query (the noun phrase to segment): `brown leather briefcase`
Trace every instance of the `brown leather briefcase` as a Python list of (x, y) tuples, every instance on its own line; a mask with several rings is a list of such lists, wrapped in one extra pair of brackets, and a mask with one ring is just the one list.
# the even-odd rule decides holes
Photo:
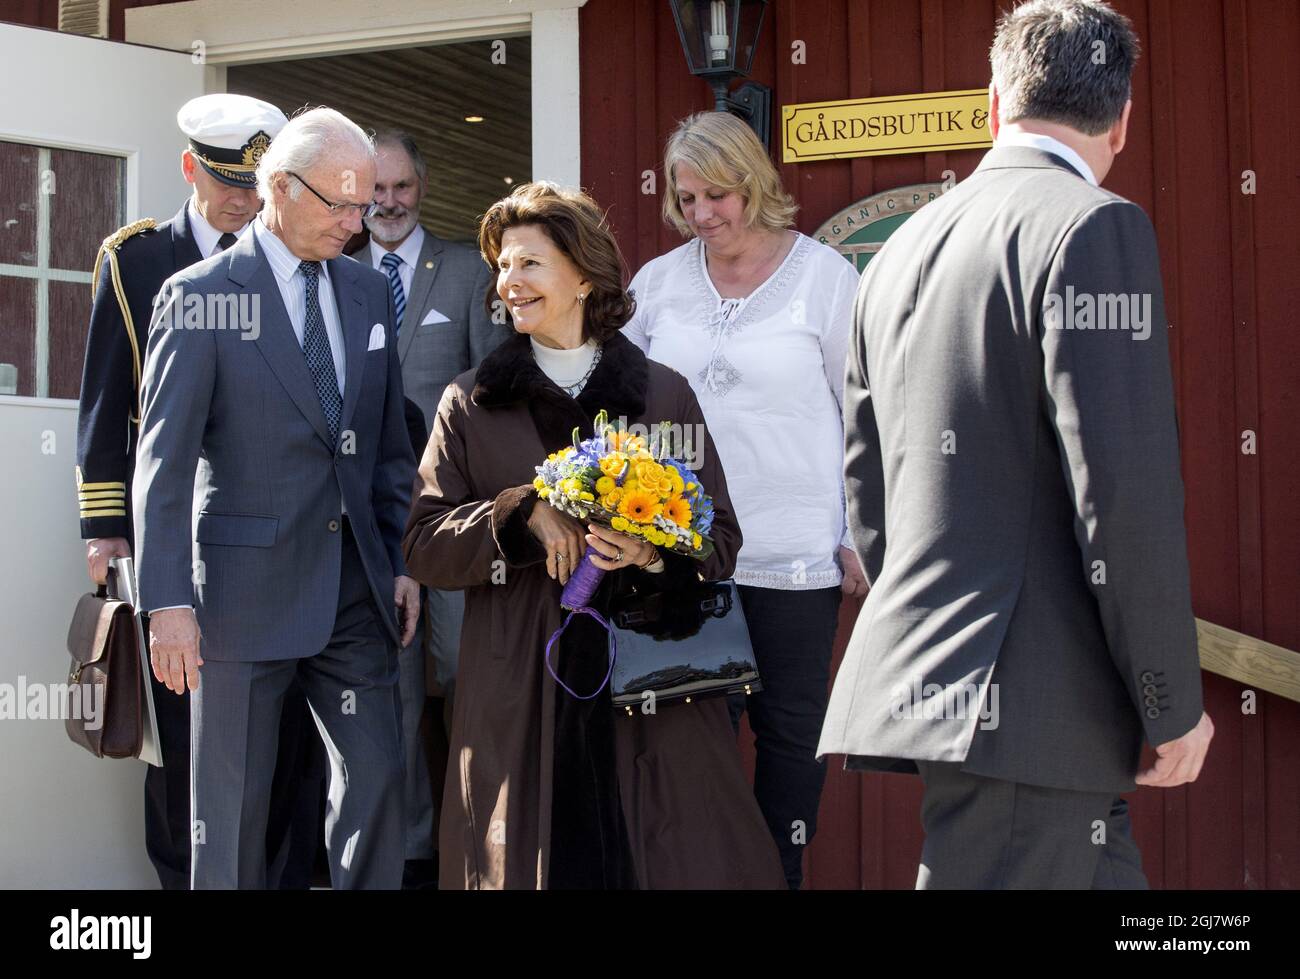
[(133, 610), (129, 603), (108, 596), (106, 587), (101, 585), (95, 594), (85, 594), (79, 599), (69, 631), (67, 645), (72, 658), (65, 715), (65, 726), (70, 739), (97, 757), (124, 758), (139, 757), (143, 742), (143, 685), (141, 673), (141, 659)]

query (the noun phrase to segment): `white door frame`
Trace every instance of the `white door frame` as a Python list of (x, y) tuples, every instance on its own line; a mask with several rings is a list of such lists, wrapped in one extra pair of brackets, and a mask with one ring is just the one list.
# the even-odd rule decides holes
[(309, 5), (269, 0), (187, 0), (125, 10), (126, 41), (191, 52), (194, 58), (220, 70), (209, 73), (210, 91), (225, 91), (224, 66), (468, 40), (532, 35), (532, 177), (577, 187), (581, 183), (578, 10), (587, 0), (317, 0)]

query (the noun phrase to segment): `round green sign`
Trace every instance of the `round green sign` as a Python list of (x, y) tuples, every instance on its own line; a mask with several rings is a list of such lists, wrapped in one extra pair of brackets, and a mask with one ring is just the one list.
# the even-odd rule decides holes
[(871, 259), (893, 232), (909, 217), (923, 206), (941, 195), (946, 188), (943, 183), (924, 183), (904, 186), (872, 195), (844, 209), (824, 222), (811, 237), (836, 249), (855, 265), (859, 273), (863, 272)]

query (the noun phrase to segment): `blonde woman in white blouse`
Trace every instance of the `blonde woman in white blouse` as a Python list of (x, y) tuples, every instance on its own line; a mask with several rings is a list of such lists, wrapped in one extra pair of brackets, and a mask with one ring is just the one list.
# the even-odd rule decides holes
[[(853, 266), (838, 253), (791, 228), (796, 208), (760, 142), (743, 122), (727, 113), (707, 112), (684, 119), (670, 137), (665, 154), (665, 216), (689, 241), (645, 265), (631, 283), (637, 310), (623, 332), (649, 356), (683, 373), (694, 389), (722, 460), (744, 540), (734, 573), (764, 686), (747, 704), (757, 749), (755, 792), (781, 854), (788, 883), (796, 889), (802, 881), (802, 852), (814, 834), (825, 769), (814, 756), (827, 702), (831, 653), (842, 594), (865, 595), (866, 585), (846, 532), (843, 487), (842, 391), (852, 307), (859, 278)], [(746, 705), (738, 700), (732, 707), (735, 724)]]

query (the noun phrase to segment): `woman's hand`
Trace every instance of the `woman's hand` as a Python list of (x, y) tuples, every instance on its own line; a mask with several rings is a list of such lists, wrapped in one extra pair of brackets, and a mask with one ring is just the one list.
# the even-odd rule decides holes
[(528, 528), (547, 551), (546, 568), (548, 575), (562, 584), (566, 584), (580, 560), (585, 549), (581, 525), (574, 519), (562, 513), (543, 501), (537, 501), (528, 520)]
[(652, 561), (652, 555), (657, 549), (650, 543), (593, 523), (588, 525), (589, 532), (584, 540), (598, 553), (590, 555), (589, 559), (593, 565), (605, 571), (615, 571), (634, 566), (640, 566)]
[(849, 548), (842, 546), (839, 549), (839, 558), (843, 573), (842, 586), (842, 592), (846, 595), (852, 597), (865, 596), (869, 590), (861, 564), (855, 552)]

